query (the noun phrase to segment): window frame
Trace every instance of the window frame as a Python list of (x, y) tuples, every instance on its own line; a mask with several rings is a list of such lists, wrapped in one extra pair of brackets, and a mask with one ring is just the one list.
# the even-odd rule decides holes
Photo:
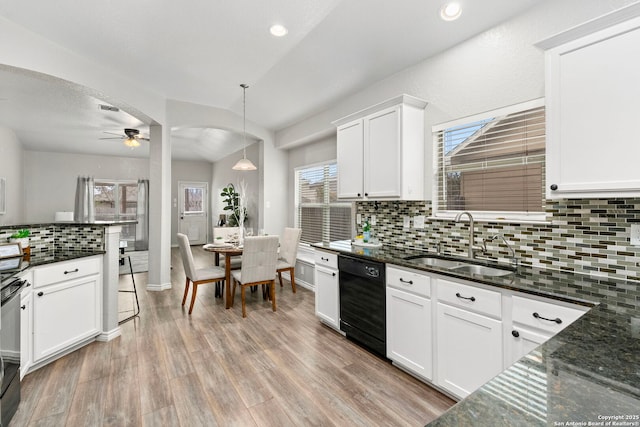
[[(294, 168), (294, 219), (295, 227), (301, 228), (299, 213), (300, 209), (299, 172), (302, 170), (328, 166), (335, 165), (337, 169), (337, 159), (332, 159), (319, 162), (302, 165)], [(354, 231), (353, 227), (354, 217), (354, 203), (351, 201), (342, 201), (338, 200), (333, 203), (329, 202), (325, 203), (313, 203), (305, 204), (305, 206), (312, 207), (323, 207), (340, 206), (344, 207), (349, 206), (351, 219), (350, 222), (350, 235), (353, 235)], [(322, 236), (322, 242), (329, 241), (329, 229), (324, 229), (323, 225)], [(301, 241), (298, 245), (303, 246), (310, 247), (311, 243)], [(337, 172), (339, 176), (339, 170)]]
[[(545, 211), (546, 199), (544, 190), (545, 186), (545, 160), (541, 169), (542, 189), (542, 212), (472, 210), (454, 210), (440, 209), (439, 180), (440, 179), (442, 159), (439, 147), (438, 134), (447, 129), (470, 124), (491, 118), (503, 116), (536, 108), (545, 107), (545, 98), (538, 98), (532, 100), (499, 108), (481, 113), (445, 122), (432, 126), (433, 150), (432, 214), (429, 219), (452, 220), (461, 212), (466, 211), (471, 213), (475, 220), (491, 222), (544, 223), (549, 223), (548, 215)], [(545, 145), (545, 157), (546, 155), (546, 143)]]

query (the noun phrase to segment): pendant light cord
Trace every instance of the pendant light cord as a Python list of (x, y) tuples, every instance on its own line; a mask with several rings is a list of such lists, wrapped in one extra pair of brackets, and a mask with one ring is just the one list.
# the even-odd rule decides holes
[(240, 85), (243, 89), (243, 158), (247, 159), (246, 158), (246, 90), (249, 86), (246, 84), (242, 84)]

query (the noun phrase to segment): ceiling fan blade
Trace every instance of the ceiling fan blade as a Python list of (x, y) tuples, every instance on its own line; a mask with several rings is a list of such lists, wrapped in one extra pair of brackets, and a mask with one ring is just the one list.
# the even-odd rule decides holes
[(103, 131), (103, 133), (114, 135), (116, 135), (120, 137), (124, 137), (126, 136), (121, 134), (123, 133), (117, 133), (113, 132)]
[(147, 141), (150, 141), (150, 138), (146, 137), (136, 137), (136, 139)]
[(101, 137), (103, 138), (99, 138), (99, 140), (115, 140), (122, 139), (125, 137)]

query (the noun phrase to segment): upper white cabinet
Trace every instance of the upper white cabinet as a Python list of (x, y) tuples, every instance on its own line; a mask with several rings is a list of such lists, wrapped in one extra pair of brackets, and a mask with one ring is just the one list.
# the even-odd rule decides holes
[(640, 176), (637, 171), (637, 160), (640, 156), (640, 136), (636, 124), (640, 114), (640, 86), (637, 82), (640, 71), (640, 4), (634, 4), (559, 34), (537, 45), (545, 50), (546, 72), (547, 144), (547, 163), (546, 172), (547, 198), (613, 197), (640, 196)]
[(344, 199), (387, 199), (424, 200), (424, 109), (427, 102), (407, 95), (402, 95), (333, 122), (337, 129), (338, 197)]

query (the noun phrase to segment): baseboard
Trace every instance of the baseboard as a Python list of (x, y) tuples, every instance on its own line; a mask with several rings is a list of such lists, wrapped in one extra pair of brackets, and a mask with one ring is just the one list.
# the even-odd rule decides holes
[(169, 283), (161, 284), (147, 284), (146, 289), (148, 291), (160, 291), (167, 290), (172, 288), (171, 282), (167, 282)]
[(99, 335), (96, 337), (96, 341), (105, 342), (107, 342), (118, 337), (119, 336), (121, 336), (121, 330), (119, 326), (109, 331), (104, 331)]

